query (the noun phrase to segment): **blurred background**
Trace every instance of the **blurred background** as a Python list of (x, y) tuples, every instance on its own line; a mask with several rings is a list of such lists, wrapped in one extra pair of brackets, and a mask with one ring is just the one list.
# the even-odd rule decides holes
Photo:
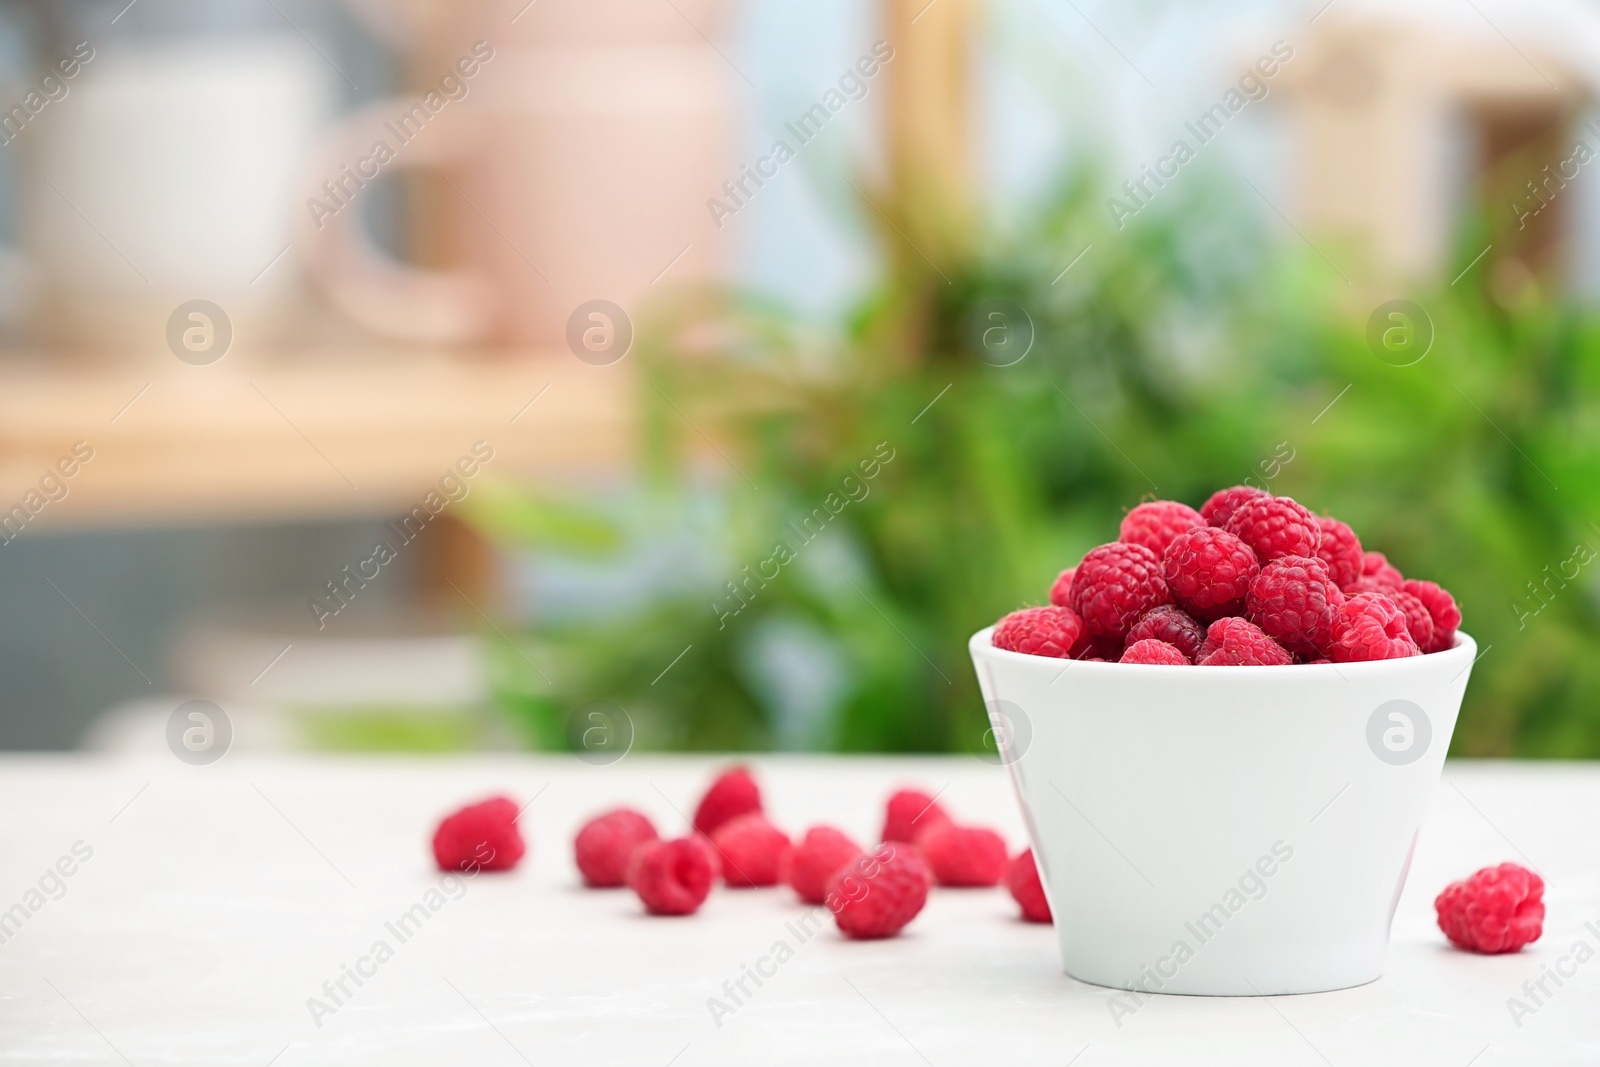
[(988, 728), (965, 651), (966, 636), (1019, 604), (1042, 602), (1057, 571), (1115, 534), (1120, 514), (1150, 496), (1199, 503), (1216, 487), (1248, 481), (1344, 519), (1405, 572), (1452, 588), (1482, 651), (1452, 751), (1461, 756), (1600, 756), (1600, 348), (1600, 122), (1594, 121), (1600, 10), (1594, 3), (1056, 3), (1040, 0), (44, 0), (0, 6), (0, 747), (158, 751), (174, 707), (198, 697), (225, 709), (237, 748), (319, 750), (571, 749), (600, 762), (637, 749), (978, 751)]

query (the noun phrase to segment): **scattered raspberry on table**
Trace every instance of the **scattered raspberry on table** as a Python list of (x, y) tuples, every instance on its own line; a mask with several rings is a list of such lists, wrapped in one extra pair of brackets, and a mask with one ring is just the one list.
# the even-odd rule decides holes
[(829, 886), (827, 903), (842, 934), (849, 939), (879, 939), (896, 935), (924, 908), (931, 883), (929, 868), (914, 848), (903, 844), (884, 843), (879, 849), (839, 872)]
[(918, 836), (915, 846), (925, 859), (936, 882), (941, 886), (966, 888), (994, 886), (1000, 883), (1008, 868), (1008, 852), (1003, 838), (992, 830), (946, 823), (927, 830)]
[(825, 902), (827, 889), (833, 877), (863, 854), (861, 847), (841, 831), (831, 826), (822, 825), (809, 828), (791, 857), (788, 882), (803, 902), (820, 905)]
[(730, 888), (764, 887), (778, 885), (786, 880), (792, 849), (790, 838), (758, 812), (753, 812), (727, 821), (712, 834), (710, 840), (720, 858), (722, 877)]
[(1012, 861), (1007, 877), (1007, 887), (1020, 908), (1022, 917), (1026, 922), (1043, 923), (1052, 923), (1052, 915), (1037, 868), (1034, 854), (1030, 848), (1023, 851)]
[(708, 896), (714, 883), (717, 858), (711, 845), (704, 837), (697, 834), (672, 840), (646, 843), (635, 851), (629, 868), (628, 883), (651, 914), (667, 916), (689, 915), (698, 910)]
[(658, 832), (646, 816), (630, 808), (618, 808), (591, 819), (581, 828), (574, 841), (575, 862), (586, 885), (595, 888), (613, 888), (625, 885), (629, 862), (635, 849), (644, 844), (658, 839)]
[(763, 810), (760, 789), (747, 768), (738, 765), (722, 773), (712, 784), (697, 806), (693, 820), (694, 831), (709, 837), (722, 824), (738, 816)]
[(1434, 901), (1439, 927), (1453, 944), (1470, 951), (1487, 954), (1515, 952), (1540, 938), (1545, 911), (1543, 900), (1544, 883), (1539, 875), (1513, 863), (1503, 863), (1497, 866), (1482, 868), (1466, 879), (1450, 884)]
[(503, 871), (513, 869), (525, 853), (525, 845), (517, 825), (520, 810), (515, 802), (502, 795), (465, 807), (445, 817), (438, 826), (432, 840), (432, 850), (439, 869), (445, 871)]
[(880, 836), (882, 841), (912, 843), (922, 831), (951, 821), (949, 815), (938, 803), (934, 796), (917, 789), (903, 789), (892, 793), (887, 802), (884, 825)]

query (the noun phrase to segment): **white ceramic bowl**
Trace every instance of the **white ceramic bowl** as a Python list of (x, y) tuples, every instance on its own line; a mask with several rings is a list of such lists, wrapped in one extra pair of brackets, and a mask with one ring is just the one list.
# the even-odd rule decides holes
[[(1226, 995), (1306, 993), (1371, 982), (1382, 974), (1391, 923), (1427, 804), (1437, 781), (1477, 651), (1464, 632), (1450, 650), (1406, 659), (1352, 664), (1269, 667), (1181, 667), (1069, 661), (1020, 654), (991, 647), (991, 627), (975, 633), (968, 644), (994, 729), (1016, 788), (1050, 904), (1066, 973), (1089, 983), (1144, 992)], [(1124, 999), (1130, 1013), (1145, 999), (1136, 993)]]

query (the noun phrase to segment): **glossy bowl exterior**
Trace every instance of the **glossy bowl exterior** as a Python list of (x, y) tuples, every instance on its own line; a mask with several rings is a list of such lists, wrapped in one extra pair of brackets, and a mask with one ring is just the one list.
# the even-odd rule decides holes
[[(1002, 756), (1012, 776), (1052, 910), (1065, 971), (1084, 982), (1144, 992), (1225, 995), (1305, 993), (1371, 982), (1382, 974), (1392, 919), (1429, 799), (1436, 785), (1477, 651), (1466, 633), (1447, 651), (1406, 659), (1353, 664), (1258, 667), (1159, 666), (1072, 661), (1024, 655), (991, 647), (991, 626), (975, 634), (968, 643)], [(1131, 995), (1125, 1008), (1131, 1012), (1144, 998)]]

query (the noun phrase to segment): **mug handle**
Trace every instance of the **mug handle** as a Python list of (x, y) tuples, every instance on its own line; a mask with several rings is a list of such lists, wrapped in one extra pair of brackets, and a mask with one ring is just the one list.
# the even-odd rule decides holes
[(392, 97), (361, 108), (336, 126), (317, 155), (310, 193), (300, 217), (301, 240), (297, 241), (308, 273), (335, 306), (360, 326), (387, 338), (422, 344), (459, 345), (481, 342), (491, 337), (500, 316), (502, 298), (487, 272), (468, 267), (437, 270), (417, 268), (395, 259), (377, 247), (361, 224), (361, 200), (365, 187), (400, 168), (445, 166), (467, 157), (483, 140), (483, 121), (467, 111), (452, 113), (416, 132), (395, 125), (418, 102), (416, 97)]

